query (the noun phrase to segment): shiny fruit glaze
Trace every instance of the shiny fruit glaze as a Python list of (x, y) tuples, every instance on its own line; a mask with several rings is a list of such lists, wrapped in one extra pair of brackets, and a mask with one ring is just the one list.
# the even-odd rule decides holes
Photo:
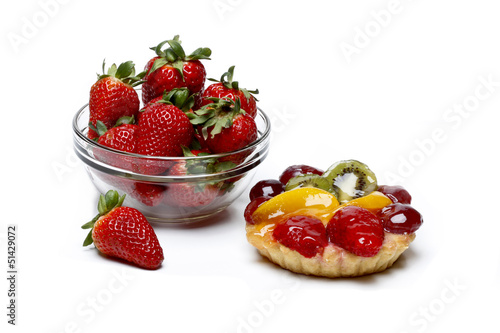
[(349, 201), (347, 203), (343, 204), (338, 207), (333, 211), (331, 213), (327, 218), (330, 219), (334, 215), (335, 215), (337, 211), (342, 209), (348, 206), (355, 206), (363, 208), (369, 211), (374, 214), (378, 214), (379, 211), (386, 206), (392, 203), (390, 199), (381, 193), (376, 191), (366, 196)]
[(244, 212), (244, 216), (245, 220), (248, 224), (255, 224), (255, 222), (252, 217), (253, 214), (257, 208), (265, 202), (269, 200), (269, 198), (265, 197), (260, 197), (253, 199), (246, 207)]
[(411, 206), (407, 204), (398, 203), (394, 203), (385, 207), (379, 212), (378, 216), (382, 223), (385, 230), (392, 233), (399, 234), (409, 234), (413, 233), (420, 228), (423, 222), (423, 219), (420, 213)]
[(281, 175), (280, 174), (279, 181), (284, 185), (286, 185), (290, 179), (296, 176), (300, 175), (313, 174), (322, 175), (323, 171), (314, 167), (306, 165), (292, 165), (285, 169)]
[(396, 203), (398, 202), (404, 204), (411, 204), (411, 202), (412, 198), (408, 191), (401, 186), (380, 185), (377, 191), (381, 192), (392, 200), (392, 202)]
[(326, 229), (321, 221), (313, 217), (307, 216), (296, 215), (285, 219), (285, 221), (276, 226), (273, 232), (273, 237), (280, 243), (289, 248), (298, 252), (305, 257), (311, 258), (318, 254), (323, 252), (324, 247), (328, 245), (326, 234)]
[(251, 201), (259, 197), (265, 197), (270, 198), (275, 196), (284, 192), (284, 185), (277, 180), (269, 179), (267, 180), (263, 180), (258, 182), (254, 185), (250, 191), (249, 196)]
[(256, 224), (263, 223), (268, 224), (277, 223), (289, 214), (298, 215), (313, 215), (322, 220), (338, 207), (339, 204), (336, 198), (330, 192), (315, 188), (298, 188), (283, 193), (267, 201), (257, 208), (253, 214), (252, 217)]
[(381, 222), (374, 214), (363, 208), (355, 206), (347, 206), (342, 209), (337, 211), (328, 224), (326, 229), (329, 242), (334, 244), (358, 256), (369, 257), (375, 256), (381, 249), (384, 239), (384, 230)]

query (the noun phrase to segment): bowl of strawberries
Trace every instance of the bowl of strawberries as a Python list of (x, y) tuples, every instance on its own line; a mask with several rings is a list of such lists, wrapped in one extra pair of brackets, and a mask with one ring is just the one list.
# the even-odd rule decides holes
[(271, 126), (269, 118), (257, 105), (255, 95), (258, 91), (249, 91), (240, 87), (237, 81), (233, 81), (234, 65), (220, 79), (205, 87), (206, 73), (201, 60), (210, 59), (211, 51), (207, 48), (199, 48), (187, 56), (177, 36), (152, 48), (156, 55), (146, 64), (143, 72), (136, 74), (135, 65), (132, 61), (110, 66), (107, 71), (103, 63), (103, 72), (91, 87), (89, 103), (80, 108), (73, 119), (74, 149), (78, 157), (83, 161), (89, 177), (101, 194), (113, 189), (126, 196), (125, 204), (141, 211), (151, 222), (182, 223), (197, 221), (213, 216), (228, 207), (248, 186), (257, 166), (266, 158), (269, 148), (269, 139)]

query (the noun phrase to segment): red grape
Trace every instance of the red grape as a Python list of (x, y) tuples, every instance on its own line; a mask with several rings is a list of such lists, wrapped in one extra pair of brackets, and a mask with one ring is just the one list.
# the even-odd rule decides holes
[(250, 191), (249, 195), (251, 201), (259, 197), (265, 197), (270, 198), (275, 196), (284, 192), (284, 185), (277, 180), (271, 179), (263, 180), (258, 182), (254, 185)]
[(419, 229), (423, 222), (423, 219), (420, 213), (411, 206), (407, 204), (398, 203), (394, 203), (385, 207), (380, 211), (378, 215), (382, 223), (385, 230), (392, 233), (401, 234), (410, 234), (414, 232)]
[(246, 207), (244, 213), (244, 217), (247, 223), (251, 224), (255, 224), (255, 222), (252, 217), (253, 214), (256, 209), (265, 202), (269, 200), (271, 198), (263, 197), (258, 197), (251, 201)]
[(411, 200), (412, 200), (411, 196), (408, 191), (401, 186), (380, 185), (377, 190), (382, 193), (388, 197), (395, 203), (397, 202), (405, 204), (411, 204)]
[(321, 170), (311, 166), (305, 165), (292, 165), (285, 169), (281, 175), (280, 174), (279, 181), (284, 185), (286, 185), (290, 179), (296, 176), (300, 175), (313, 174), (322, 175), (324, 172)]

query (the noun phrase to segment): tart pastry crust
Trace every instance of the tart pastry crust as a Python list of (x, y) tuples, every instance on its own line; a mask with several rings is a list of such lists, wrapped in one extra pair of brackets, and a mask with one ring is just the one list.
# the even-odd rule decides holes
[(415, 233), (406, 235), (402, 234), (396, 234), (385, 232), (385, 238), (381, 249), (374, 257), (361, 257), (353, 254), (333, 244), (326, 246), (323, 252), (311, 258), (305, 257), (296, 251), (289, 248), (281, 244), (272, 237), (273, 224), (262, 226), (247, 224), (246, 228), (247, 238), (250, 244), (257, 248), (261, 254), (272, 262), (288, 270), (298, 273), (332, 278), (343, 277), (353, 277), (366, 275), (383, 271), (392, 266), (393, 264), (408, 247), (411, 242), (415, 239)]

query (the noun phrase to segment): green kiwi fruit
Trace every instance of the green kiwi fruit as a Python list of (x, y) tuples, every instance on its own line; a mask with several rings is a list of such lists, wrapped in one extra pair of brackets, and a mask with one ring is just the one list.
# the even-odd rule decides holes
[(369, 168), (366, 164), (355, 160), (344, 160), (336, 163), (329, 167), (322, 176), (328, 180), (332, 185), (330, 192), (334, 193), (341, 204), (349, 201), (366, 195), (374, 191), (378, 188), (376, 176)]
[(292, 178), (288, 181), (285, 187), (285, 192), (295, 188), (300, 187), (313, 187), (325, 190), (326, 191), (330, 191), (332, 187), (332, 183), (326, 178), (316, 174), (308, 174), (304, 175), (299, 175)]

